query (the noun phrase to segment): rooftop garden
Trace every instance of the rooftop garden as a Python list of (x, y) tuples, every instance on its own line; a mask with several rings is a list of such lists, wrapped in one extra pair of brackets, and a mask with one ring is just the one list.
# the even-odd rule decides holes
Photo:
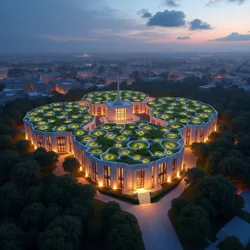
[(88, 111), (89, 108), (82, 105), (80, 105), (76, 102), (69, 102), (65, 103), (55, 103), (37, 108), (31, 111), (26, 115), (25, 120), (30, 122), (36, 130), (47, 132), (53, 132), (74, 131), (78, 131), (79, 135), (85, 132), (80, 132), (82, 127), (93, 120), (94, 116), (90, 115)]
[[(82, 98), (82, 99), (94, 104), (98, 104), (105, 103), (111, 101), (115, 101), (117, 94), (117, 92), (115, 91), (100, 91), (98, 92), (93, 92), (86, 95)], [(142, 102), (147, 96), (146, 94), (138, 91), (131, 91), (127, 90), (125, 91), (120, 91), (120, 95), (122, 100), (124, 101), (135, 102)]]
[(168, 123), (172, 123), (167, 127), (179, 129), (184, 127), (189, 124), (190, 125), (198, 125), (203, 124), (209, 121), (216, 113), (215, 109), (214, 109), (209, 105), (207, 105), (201, 102), (184, 98), (166, 97), (157, 98), (153, 101), (148, 102), (147, 105), (152, 108), (151, 114), (155, 117), (168, 122)]
[(168, 128), (166, 128), (146, 122), (138, 122), (131, 124), (118, 124), (110, 123), (104, 124), (91, 131), (84, 131), (81, 135), (79, 130), (73, 132), (76, 140), (86, 147), (88, 152), (93, 156), (99, 159), (112, 162), (123, 162), (129, 164), (137, 164), (148, 163), (164, 157), (170, 156), (178, 152), (182, 149), (180, 142), (182, 139), (182, 135), (177, 129), (172, 131)]

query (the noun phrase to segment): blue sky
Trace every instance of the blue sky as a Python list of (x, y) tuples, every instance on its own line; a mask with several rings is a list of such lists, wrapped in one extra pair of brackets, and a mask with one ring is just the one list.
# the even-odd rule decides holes
[(41, 0), (0, 0), (0, 52), (48, 52), (52, 51), (65, 52), (168, 52), (185, 52), (242, 51), (250, 51), (250, 45), (250, 0), (212, 0), (209, 5), (209, 0)]

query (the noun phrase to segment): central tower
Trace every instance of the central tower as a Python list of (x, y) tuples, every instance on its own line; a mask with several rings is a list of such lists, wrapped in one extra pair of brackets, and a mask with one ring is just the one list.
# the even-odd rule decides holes
[(122, 101), (120, 91), (120, 77), (118, 72), (117, 87), (117, 95), (115, 101), (111, 101), (106, 103), (107, 113), (107, 117), (108, 121), (113, 122), (123, 123), (132, 122), (133, 120), (133, 106), (131, 102), (127, 101)]

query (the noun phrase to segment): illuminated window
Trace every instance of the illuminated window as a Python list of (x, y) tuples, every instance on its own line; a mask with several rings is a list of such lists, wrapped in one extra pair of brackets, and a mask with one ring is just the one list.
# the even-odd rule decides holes
[(42, 147), (42, 137), (40, 135), (36, 135), (37, 145), (38, 149), (40, 147)]
[(104, 166), (104, 186), (109, 187), (111, 186), (111, 172), (110, 167), (106, 166)]
[(93, 181), (98, 182), (98, 170), (97, 165), (94, 161), (92, 164), (92, 169)]
[(152, 189), (155, 185), (155, 166), (152, 166)]
[(65, 137), (57, 137), (57, 151), (60, 153), (66, 152)]
[(116, 109), (116, 120), (119, 121), (125, 121), (126, 119), (126, 109), (124, 108), (119, 108), (121, 109)]
[(118, 188), (123, 188), (124, 186), (124, 169), (122, 168), (118, 168)]
[(159, 164), (158, 169), (158, 181), (159, 183), (163, 183), (166, 182), (167, 172), (167, 163), (161, 163), (163, 164)]
[(171, 176), (173, 180), (177, 175), (177, 159), (173, 159), (172, 164), (172, 174), (171, 172), (172, 175)]
[(52, 149), (51, 137), (50, 136), (46, 136), (46, 146), (48, 151), (51, 151)]

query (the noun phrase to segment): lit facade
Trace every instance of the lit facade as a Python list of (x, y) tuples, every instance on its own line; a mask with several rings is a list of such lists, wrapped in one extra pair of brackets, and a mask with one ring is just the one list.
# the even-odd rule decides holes
[[(114, 92), (104, 92), (90, 93), (77, 103), (59, 103), (43, 106), (29, 112), (24, 119), (26, 137), (37, 147), (41, 147), (61, 153), (73, 153), (80, 163), (82, 171), (100, 186), (123, 190), (125, 192), (133, 192), (140, 188), (154, 191), (160, 189), (162, 183), (169, 182), (174, 178), (178, 178), (184, 164), (183, 159), (185, 145), (190, 145), (194, 142), (204, 142), (210, 133), (216, 130), (217, 118), (217, 112), (209, 105), (183, 98), (152, 98), (140, 92), (127, 91), (116, 96)], [(133, 114), (147, 113), (151, 122), (142, 121), (133, 122)], [(106, 117), (100, 126), (96, 127), (96, 116)]]

